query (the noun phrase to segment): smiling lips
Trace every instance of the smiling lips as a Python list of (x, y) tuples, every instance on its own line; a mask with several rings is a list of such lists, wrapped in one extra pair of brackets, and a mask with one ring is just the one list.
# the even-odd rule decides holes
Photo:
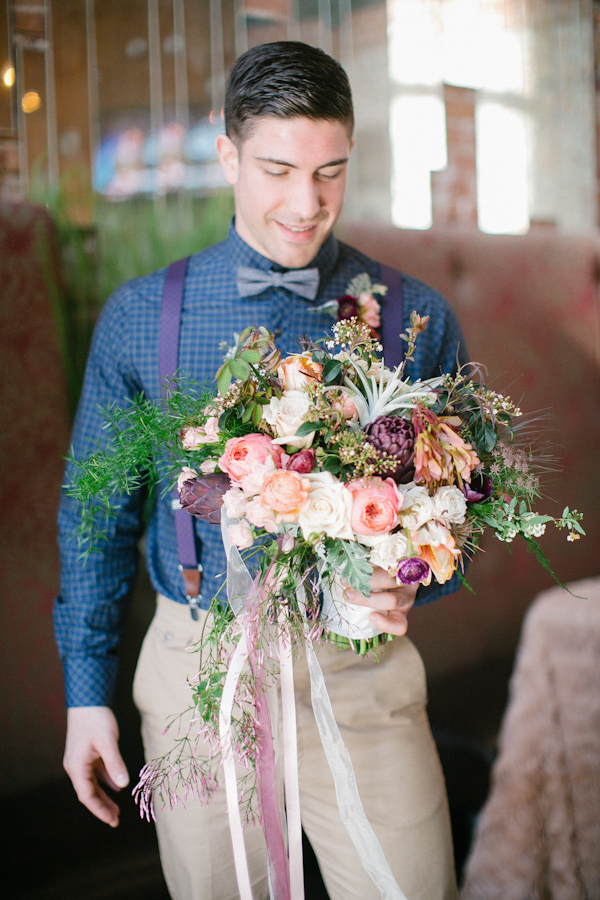
[(311, 225), (301, 226), (297, 226), (287, 225), (278, 221), (276, 222), (284, 236), (285, 236), (295, 242), (307, 242), (313, 237), (320, 222), (315, 223)]

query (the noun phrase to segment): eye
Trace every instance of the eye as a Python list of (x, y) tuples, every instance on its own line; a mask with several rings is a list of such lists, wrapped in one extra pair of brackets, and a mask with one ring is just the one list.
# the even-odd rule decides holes
[(325, 172), (323, 171), (317, 172), (317, 178), (323, 181), (331, 181), (339, 177), (344, 169), (340, 168), (333, 172)]
[(271, 177), (278, 178), (285, 176), (287, 174), (287, 170), (277, 171), (276, 171), (265, 169), (265, 174), (266, 174)]

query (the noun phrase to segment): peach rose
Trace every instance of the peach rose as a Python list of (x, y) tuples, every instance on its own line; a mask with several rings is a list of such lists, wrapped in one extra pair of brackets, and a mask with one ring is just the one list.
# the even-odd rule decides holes
[(260, 433), (252, 433), (242, 437), (232, 438), (226, 442), (224, 454), (220, 458), (218, 462), (220, 468), (229, 475), (232, 480), (237, 482), (243, 477), (252, 473), (255, 466), (264, 464), (269, 456), (273, 460), (276, 466), (280, 466), (283, 453), (281, 448), (274, 444), (268, 436)]
[(308, 498), (308, 492), (311, 486), (309, 481), (293, 471), (277, 470), (265, 478), (261, 494), (261, 500), (263, 504), (276, 512), (278, 521), (287, 522), (296, 522), (300, 511), (306, 503)]
[(284, 390), (302, 390), (310, 383), (314, 381), (319, 381), (322, 369), (322, 365), (313, 361), (309, 353), (292, 355), (286, 358), (280, 366), (278, 370), (278, 376), (282, 382)]
[(448, 529), (436, 522), (431, 522), (411, 534), (412, 543), (418, 548), (418, 554), (430, 567), (437, 582), (442, 584), (449, 580), (456, 570), (457, 560), (460, 555), (460, 550), (456, 548), (455, 540)]
[(368, 480), (362, 479), (345, 485), (352, 494), (353, 502), (351, 520), (352, 530), (359, 535), (374, 535), (389, 532), (398, 524), (398, 512), (403, 499), (393, 479), (387, 478), (374, 477)]

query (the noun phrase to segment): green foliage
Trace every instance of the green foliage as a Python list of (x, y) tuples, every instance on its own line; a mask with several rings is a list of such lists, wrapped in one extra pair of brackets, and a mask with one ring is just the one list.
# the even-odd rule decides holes
[(348, 541), (337, 539), (326, 538), (324, 542), (326, 550), (326, 562), (328, 570), (333, 571), (353, 588), (365, 596), (370, 594), (370, 585), (373, 568), (369, 560), (371, 549), (355, 541)]
[[(76, 458), (71, 450), (69, 457), (71, 480), (66, 486), (66, 493), (82, 505), (81, 516), (77, 538), (85, 556), (96, 549), (106, 529), (106, 524), (118, 508), (118, 498), (145, 487), (152, 490), (162, 482), (165, 493), (172, 488), (182, 467), (189, 464), (189, 454), (181, 445), (180, 434), (182, 422), (193, 421), (199, 424), (207, 418), (202, 411), (214, 394), (211, 390), (202, 390), (192, 382), (186, 383), (185, 390), (175, 390), (176, 381), (169, 386), (170, 395), (164, 404), (157, 404), (140, 393), (126, 406), (113, 405), (105, 412), (107, 437), (83, 459)], [(194, 462), (200, 462), (202, 457), (195, 453)]]

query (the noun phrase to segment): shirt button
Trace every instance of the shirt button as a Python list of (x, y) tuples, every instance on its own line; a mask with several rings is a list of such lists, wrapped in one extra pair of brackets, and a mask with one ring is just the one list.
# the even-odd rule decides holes
[(171, 641), (173, 637), (173, 635), (171, 632), (168, 632), (164, 633), (164, 640), (167, 642)]
[(282, 328), (278, 327), (277, 327), (273, 329), (273, 335), (276, 337), (278, 337), (282, 335)]

